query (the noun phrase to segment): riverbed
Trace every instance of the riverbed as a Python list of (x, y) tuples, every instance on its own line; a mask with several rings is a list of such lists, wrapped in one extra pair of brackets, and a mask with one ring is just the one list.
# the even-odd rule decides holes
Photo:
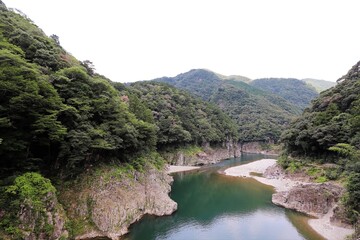
[(170, 197), (178, 203), (178, 210), (173, 215), (162, 217), (146, 216), (137, 223), (133, 224), (129, 233), (123, 239), (135, 240), (156, 239), (227, 239), (282, 239), (286, 240), (309, 239), (324, 239), (310, 228), (307, 223), (309, 218), (302, 214), (276, 206), (271, 201), (271, 196), (274, 191), (272, 187), (262, 184), (251, 178), (240, 178), (223, 175), (218, 173), (229, 167), (247, 163), (264, 158), (270, 157), (258, 154), (246, 154), (239, 158), (226, 160), (217, 164), (188, 172), (174, 173), (174, 181)]

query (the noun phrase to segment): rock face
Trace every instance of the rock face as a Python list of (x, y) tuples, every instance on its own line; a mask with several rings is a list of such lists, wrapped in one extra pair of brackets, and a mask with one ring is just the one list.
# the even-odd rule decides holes
[(221, 146), (217, 146), (211, 147), (207, 144), (208, 145), (203, 146), (204, 151), (197, 153), (193, 155), (188, 155), (180, 150), (175, 152), (167, 153), (162, 154), (165, 159), (172, 165), (198, 166), (202, 165), (213, 164), (222, 160), (230, 158), (239, 157), (241, 154), (241, 148), (240, 144), (235, 144), (230, 142), (226, 142)]
[(128, 226), (141, 218), (145, 214), (151, 214), (160, 216), (165, 215), (169, 215), (177, 209), (177, 203), (170, 199), (168, 195), (171, 189), (170, 184), (173, 178), (162, 172), (154, 169), (149, 169), (142, 173), (137, 172), (131, 176), (123, 177), (118, 177), (116, 170), (103, 171), (101, 175), (97, 176), (93, 179), (88, 187), (78, 186), (64, 193), (62, 197), (66, 199), (68, 215), (70, 219), (78, 219), (80, 222), (85, 220), (85, 226), (82, 232), (77, 234), (76, 239), (89, 239), (99, 237), (106, 237), (112, 239), (119, 239), (120, 236), (128, 232)]
[(333, 211), (333, 215), (330, 218), (330, 222), (336, 226), (347, 228), (351, 228), (352, 224), (348, 218), (347, 219), (346, 214), (345, 207), (342, 205), (344, 204), (340, 204), (336, 206), (335, 206)]
[(277, 154), (276, 152), (270, 149), (268, 149), (265, 147), (270, 145), (268, 144), (274, 144), (273, 142), (255, 141), (253, 142), (245, 142), (241, 144), (241, 152), (246, 153), (250, 153), (267, 154), (271, 155), (273, 154)]
[(46, 205), (42, 212), (37, 211), (32, 207), (26, 204), (21, 205), (21, 208), (18, 214), (20, 224), (18, 228), (22, 230), (25, 240), (53, 240), (58, 239), (62, 237), (67, 238), (69, 234), (65, 228), (66, 215), (62, 205), (58, 203), (56, 195), (50, 192), (43, 201)]
[(329, 183), (325, 183), (321, 184), (312, 183), (310, 184), (304, 184), (296, 186), (288, 191), (279, 192), (272, 195), (272, 202), (277, 205), (283, 206), (283, 207), (296, 210), (316, 217), (320, 217), (326, 214), (338, 202), (339, 198), (343, 192), (343, 188)]

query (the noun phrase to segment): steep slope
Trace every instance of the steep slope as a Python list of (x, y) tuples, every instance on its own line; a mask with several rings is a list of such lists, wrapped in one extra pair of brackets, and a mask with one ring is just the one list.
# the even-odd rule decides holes
[(359, 126), (360, 104), (360, 85), (357, 67), (360, 64), (356, 64), (341, 80), (335, 87), (321, 93), (319, 98), (313, 101), (311, 108), (303, 113), (302, 116), (292, 123), (289, 129), (284, 134), (282, 138), (287, 147), (290, 152), (297, 153), (301, 155), (324, 155), (332, 153), (327, 149), (338, 143), (344, 143), (351, 144), (359, 148), (360, 146), (360, 130)]
[(272, 78), (265, 78), (263, 79), (257, 79), (250, 82), (249, 84), (265, 91), (270, 92), (277, 95), (282, 97), (291, 103), (297, 106), (302, 110), (309, 106), (311, 100), (318, 96), (318, 94), (315, 89), (311, 87), (304, 82), (300, 80), (296, 79)]
[(303, 81), (310, 85), (314, 87), (318, 93), (319, 93), (328, 89), (335, 86), (336, 84), (336, 82), (334, 82), (322, 80), (307, 78), (306, 79), (302, 79), (302, 81)]
[(300, 112), (299, 109), (282, 98), (272, 94), (264, 92), (241, 81), (227, 80), (223, 80), (216, 74), (207, 70), (195, 69), (172, 78), (168, 77), (156, 79), (154, 81), (167, 83), (181, 89), (184, 89), (205, 100), (216, 104), (228, 114), (236, 122), (239, 127), (239, 135), (241, 141), (273, 140), (277, 140), (281, 132), (294, 116)]
[(96, 159), (115, 155), (125, 162), (125, 153), (132, 152), (136, 149), (140, 151), (145, 146), (154, 147), (156, 142), (155, 137), (155, 126), (137, 119), (120, 100), (117, 92), (102, 75), (94, 74), (87, 62), (80, 62), (66, 52), (55, 39), (47, 37), (43, 32), (27, 19), (2, 7), (0, 18), (1, 22), (0, 31), (0, 87), (3, 93), (0, 97), (0, 137), (3, 141), (0, 146), (1, 170), (0, 174), (10, 174), (16, 171), (47, 169), (47, 171), (67, 169), (69, 174), (75, 174), (75, 170), (79, 170)]
[[(358, 62), (348, 73), (339, 80), (336, 86), (321, 93), (317, 99), (313, 101), (311, 108), (307, 109), (299, 118), (292, 122), (288, 130), (286, 130), (282, 136), (282, 141), (285, 147), (285, 152), (281, 160), (282, 165), (293, 171), (297, 169), (305, 169), (307, 173), (312, 176), (317, 176), (318, 181), (336, 180), (341, 179), (341, 182), (346, 182), (347, 193), (343, 197), (342, 203), (345, 210), (337, 209), (336, 214), (344, 212), (349, 221), (358, 225), (354, 228), (359, 230), (360, 218), (360, 148), (360, 62)], [(354, 239), (360, 238), (360, 233), (358, 230)], [(315, 163), (330, 163), (332, 164), (321, 165)]]

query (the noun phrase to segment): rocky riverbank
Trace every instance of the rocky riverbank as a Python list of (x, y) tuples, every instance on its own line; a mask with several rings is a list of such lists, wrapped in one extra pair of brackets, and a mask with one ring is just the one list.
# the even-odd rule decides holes
[[(272, 159), (264, 159), (255, 162), (230, 168), (223, 172), (227, 175), (245, 177), (251, 177), (265, 184), (274, 186), (277, 192), (273, 195), (272, 199), (273, 203), (281, 206), (299, 211), (318, 218), (319, 219), (310, 220), (309, 225), (316, 231), (327, 239), (334, 240), (345, 239), (346, 236), (351, 234), (355, 231), (350, 226), (343, 222), (339, 225), (338, 217), (335, 216), (334, 211), (337, 207), (339, 199), (343, 192), (343, 188), (337, 185), (328, 183), (310, 183), (303, 177), (295, 177), (293, 178), (287, 174), (276, 164), (276, 160)], [(252, 173), (262, 174), (262, 177), (256, 176)]]
[(124, 172), (120, 169), (110, 167), (106, 167), (87, 175), (73, 186), (63, 189), (60, 199), (64, 206), (68, 216), (72, 221), (72, 229), (76, 239), (91, 239), (99, 237), (106, 237), (114, 240), (128, 232), (128, 227), (144, 215), (149, 214), (160, 216), (172, 214), (177, 208), (177, 203), (170, 199), (168, 194), (171, 189), (170, 183), (174, 180), (163, 171), (155, 169), (147, 169), (142, 172)]

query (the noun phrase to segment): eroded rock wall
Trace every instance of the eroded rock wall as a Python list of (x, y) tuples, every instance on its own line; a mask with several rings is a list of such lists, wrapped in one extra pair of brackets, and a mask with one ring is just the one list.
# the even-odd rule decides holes
[[(67, 210), (69, 218), (78, 220), (86, 225), (81, 233), (77, 234), (76, 239), (89, 239), (97, 237), (107, 237), (111, 239), (119, 239), (120, 236), (128, 232), (128, 226), (141, 218), (145, 214), (151, 214), (159, 216), (165, 215), (169, 215), (177, 209), (177, 203), (170, 199), (169, 194), (171, 187), (172, 177), (161, 171), (154, 169), (148, 169), (142, 173), (137, 172), (131, 176), (123, 177), (119, 176), (116, 170), (103, 171), (97, 176), (93, 176), (87, 187), (80, 184), (67, 191), (63, 194), (62, 199), (66, 199)], [(87, 178), (83, 181), (89, 181)]]
[(274, 144), (274, 142), (255, 141), (251, 142), (245, 142), (241, 144), (241, 152), (246, 153), (250, 153), (265, 154), (274, 155), (278, 154), (277, 152), (269, 148), (270, 146)]
[(218, 146), (213, 147), (207, 146), (204, 147), (204, 151), (197, 153), (193, 155), (188, 155), (180, 150), (174, 152), (163, 154), (164, 158), (171, 164), (174, 165), (197, 166), (211, 164), (213, 164), (222, 160), (230, 158), (238, 157), (241, 155), (241, 151), (240, 146), (233, 144)]
[(338, 201), (340, 197), (343, 192), (343, 188), (333, 184), (329, 183), (324, 183), (320, 184), (314, 183), (307, 184), (302, 184), (294, 187), (288, 191), (279, 192), (272, 195), (272, 202), (277, 205), (278, 205), (301, 212), (317, 217), (320, 217), (326, 214), (329, 210), (333, 208)]
[(50, 193), (42, 200), (45, 204), (45, 208), (41, 211), (37, 210), (32, 206), (28, 204), (22, 204), (20, 210), (18, 214), (19, 222), (19, 228), (22, 232), (25, 240), (51, 240), (60, 239), (61, 237), (66, 239), (68, 237), (68, 233), (65, 228), (66, 216), (65, 212), (61, 204), (59, 204), (56, 196), (54, 193)]

